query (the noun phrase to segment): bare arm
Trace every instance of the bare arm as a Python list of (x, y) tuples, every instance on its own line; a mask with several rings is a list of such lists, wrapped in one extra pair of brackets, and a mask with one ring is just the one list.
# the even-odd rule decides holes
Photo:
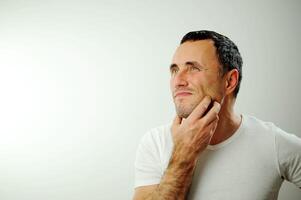
[(177, 116), (174, 121), (172, 127), (172, 131), (174, 143), (174, 149), (168, 166), (159, 184), (155, 185), (139, 187), (135, 190), (134, 200), (184, 200), (190, 187), (193, 175), (194, 169), (196, 165), (198, 156), (208, 145), (217, 125), (218, 117), (218, 113), (220, 109), (220, 105), (216, 102), (208, 113), (204, 115), (211, 101), (210, 97), (205, 97), (201, 102), (194, 110), (186, 120), (182, 122), (182, 119)]

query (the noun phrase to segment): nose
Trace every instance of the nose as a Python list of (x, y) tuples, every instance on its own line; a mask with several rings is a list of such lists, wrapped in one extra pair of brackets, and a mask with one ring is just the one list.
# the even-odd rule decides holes
[(188, 85), (187, 76), (186, 70), (179, 70), (178, 73), (175, 74), (172, 79), (173, 85), (176, 88), (183, 87), (184, 85), (184, 87)]

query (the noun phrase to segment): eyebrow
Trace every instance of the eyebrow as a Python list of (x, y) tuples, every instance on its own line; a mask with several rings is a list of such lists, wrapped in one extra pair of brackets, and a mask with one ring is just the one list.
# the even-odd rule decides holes
[[(187, 61), (186, 63), (185, 61), (185, 66), (190, 65), (190, 66), (194, 66), (202, 68), (204, 67), (202, 66), (196, 61)], [(170, 70), (175, 67), (178, 67), (178, 65), (174, 63), (172, 63), (169, 68), (170, 68)]]

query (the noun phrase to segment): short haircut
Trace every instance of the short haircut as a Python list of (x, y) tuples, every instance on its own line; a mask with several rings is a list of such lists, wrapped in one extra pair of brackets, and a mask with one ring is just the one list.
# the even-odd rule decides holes
[(236, 98), (239, 91), (240, 85), (242, 78), (242, 69), (243, 61), (238, 48), (229, 38), (216, 32), (207, 30), (202, 30), (200, 31), (193, 31), (186, 34), (182, 39), (180, 43), (181, 44), (188, 41), (194, 41), (210, 39), (213, 40), (215, 46), (217, 50), (217, 54), (219, 61), (222, 65), (222, 73), (223, 75), (227, 72), (233, 69), (237, 69), (239, 73), (239, 76), (238, 83), (234, 91), (234, 97)]

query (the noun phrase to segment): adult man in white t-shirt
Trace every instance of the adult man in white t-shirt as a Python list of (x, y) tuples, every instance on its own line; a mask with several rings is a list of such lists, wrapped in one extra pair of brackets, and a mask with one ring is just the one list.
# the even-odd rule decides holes
[(173, 123), (153, 129), (144, 136), (137, 150), (135, 166), (135, 189), (134, 200), (159, 199), (165, 200), (176, 199), (194, 199), (205, 200), (228, 199), (235, 200), (242, 199), (246, 200), (277, 199), (279, 189), (284, 179), (289, 181), (301, 188), (301, 139), (280, 129), (271, 123), (264, 122), (253, 117), (245, 115), (239, 115), (234, 112), (234, 106), (242, 76), (242, 59), (237, 47), (229, 38), (212, 31), (196, 31), (185, 34), (173, 57), (170, 67), (171, 76), (170, 85), (177, 115)]

